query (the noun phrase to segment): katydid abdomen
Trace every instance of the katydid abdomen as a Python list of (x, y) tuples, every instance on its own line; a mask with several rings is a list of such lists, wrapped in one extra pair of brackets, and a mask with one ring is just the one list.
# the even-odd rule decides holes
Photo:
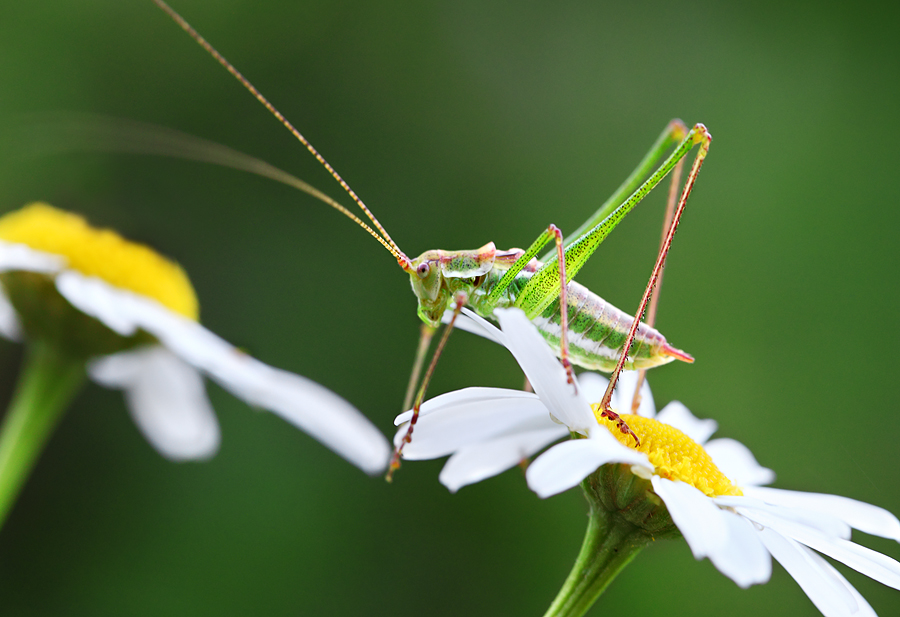
[[(619, 309), (579, 283), (572, 281), (567, 286), (569, 356), (572, 363), (587, 369), (608, 372), (613, 371), (620, 356), (634, 316)], [(693, 362), (693, 358), (688, 354), (671, 346), (660, 332), (645, 323), (640, 323), (624, 366), (628, 370), (647, 369), (677, 360)], [(543, 264), (535, 259), (519, 273), (497, 305), (493, 307), (483, 301), (505, 272), (506, 268), (497, 264), (480, 280), (471, 281), (472, 289), (468, 294), (471, 307), (484, 318), (493, 319), (493, 309), (514, 306), (516, 298), (532, 276)], [(531, 320), (551, 347), (559, 356), (561, 330), (560, 301), (558, 296), (545, 310)], [(463, 288), (468, 281), (457, 279)], [(519, 251), (510, 251), (513, 255)]]
[[(633, 316), (619, 309), (576, 282), (570, 282), (567, 287), (568, 321), (568, 349), (572, 363), (585, 368), (607, 372), (613, 371), (623, 348)], [(663, 335), (647, 324), (641, 323), (638, 329), (624, 366), (626, 370), (648, 369), (677, 359), (693, 363), (693, 357), (669, 345)], [(540, 315), (532, 320), (550, 346), (559, 354), (561, 326), (559, 299)]]

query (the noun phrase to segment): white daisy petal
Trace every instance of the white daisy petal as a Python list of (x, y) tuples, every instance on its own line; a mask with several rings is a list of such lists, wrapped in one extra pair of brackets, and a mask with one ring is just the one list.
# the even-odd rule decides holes
[[(420, 418), (441, 411), (449, 412), (459, 408), (463, 408), (467, 405), (506, 399), (532, 400), (537, 398), (534, 393), (510, 389), (486, 387), (470, 387), (440, 395), (423, 403), (420, 409)], [(414, 413), (411, 409), (398, 415), (393, 422), (396, 427), (409, 421)]]
[(818, 609), (827, 617), (843, 617), (853, 615), (860, 607), (853, 593), (848, 590), (849, 584), (841, 577), (835, 576), (836, 570), (823, 568), (821, 562), (815, 559), (816, 555), (798, 543), (768, 528), (763, 528), (757, 532), (766, 548), (794, 579)]
[(525, 316), (523, 312), (517, 309), (499, 309), (495, 312), (507, 337), (507, 346), (529, 379), (536, 392), (555, 418), (566, 425), (574, 432), (586, 432), (595, 422), (590, 406), (584, 397), (566, 380), (565, 371), (535, 327)]
[(771, 576), (772, 567), (770, 555), (758, 537), (752, 523), (744, 517), (735, 515), (727, 511), (723, 511), (728, 529), (728, 546), (720, 552), (710, 556), (711, 560), (721, 572), (725, 573), (741, 587), (745, 588), (753, 585), (767, 582)]
[(885, 555), (846, 540), (827, 537), (819, 531), (791, 521), (773, 516), (763, 511), (756, 511), (752, 514), (753, 520), (841, 562), (869, 577), (895, 589), (900, 589), (900, 563)]
[[(640, 371), (622, 371), (613, 393), (610, 403), (611, 408), (618, 413), (633, 413), (631, 409)], [(638, 409), (635, 413), (643, 417), (654, 418), (656, 414), (655, 405), (651, 390), (646, 379), (641, 384), (640, 397), (640, 403)], [(600, 397), (596, 400), (588, 399), (593, 403), (600, 402)]]
[(662, 409), (656, 419), (660, 422), (670, 425), (679, 430), (696, 442), (701, 445), (705, 444), (709, 438), (717, 429), (717, 423), (710, 419), (698, 419), (689, 411), (687, 407), (678, 401), (672, 401)]
[(830, 563), (812, 550), (805, 547), (801, 547), (809, 556), (811, 560), (817, 563), (821, 569), (827, 573), (850, 593), (856, 604), (856, 612), (853, 613), (853, 617), (877, 617), (875, 612), (854, 586), (849, 583)]
[(893, 514), (879, 507), (842, 496), (786, 490), (766, 487), (747, 487), (742, 490), (746, 495), (755, 497), (772, 504), (826, 512), (841, 519), (852, 527), (870, 534), (900, 541), (900, 522)]
[(742, 487), (750, 487), (773, 482), (776, 476), (773, 471), (758, 464), (755, 458), (748, 448), (736, 440), (725, 438), (719, 438), (706, 443), (704, 448), (711, 457), (716, 466), (735, 484)]
[(654, 490), (664, 501), (674, 522), (684, 536), (696, 558), (708, 557), (718, 570), (730, 578), (742, 588), (767, 581), (771, 573), (771, 564), (768, 554), (758, 539), (750, 522), (730, 512), (718, 508), (714, 502), (694, 487), (682, 482), (674, 482), (654, 475), (651, 480)]
[(796, 508), (790, 508), (768, 504), (762, 500), (745, 496), (721, 496), (714, 498), (715, 503), (721, 507), (731, 507), (749, 519), (754, 521), (754, 512), (760, 510), (767, 512), (773, 516), (789, 520), (820, 531), (828, 537), (849, 539), (851, 534), (850, 526), (838, 518), (827, 513)]
[(439, 475), (439, 481), (452, 492), (456, 492), (459, 488), (499, 474), (527, 459), (548, 445), (568, 435), (568, 431), (564, 426), (552, 425), (550, 427), (528, 431), (519, 431), (514, 434), (480, 442), (460, 449), (450, 457)]
[(66, 298), (82, 311), (99, 319), (112, 328), (114, 323), (120, 327), (120, 332), (139, 328), (151, 334), (181, 358), (207, 374), (224, 388), (251, 404), (270, 410), (308, 433), (351, 462), (370, 474), (380, 473), (388, 463), (390, 447), (383, 435), (358, 411), (346, 401), (322, 386), (301, 376), (269, 366), (240, 351), (197, 323), (172, 312), (153, 300), (109, 285), (98, 279), (86, 277), (69, 270), (57, 277), (57, 286)]
[(35, 250), (23, 244), (14, 244), (0, 241), (0, 271), (24, 271), (46, 273), (51, 274), (59, 271), (66, 265), (66, 259), (58, 255)]
[(727, 536), (727, 527), (722, 517), (724, 513), (710, 500), (694, 487), (681, 482), (675, 482), (653, 475), (651, 482), (654, 490), (665, 503), (673, 521), (680, 530), (696, 559), (701, 559), (719, 550), (725, 544)]
[[(420, 417), (415, 427), (412, 440), (404, 449), (404, 457), (410, 459), (429, 459), (448, 455), (461, 448), (510, 432), (555, 428), (562, 428), (567, 435), (568, 430), (553, 423), (550, 419), (545, 408), (533, 394), (533, 398), (501, 397), (449, 406)], [(407, 426), (403, 425), (396, 432), (394, 441), (396, 447), (407, 433)]]
[(136, 295), (116, 288), (96, 277), (88, 277), (68, 269), (56, 276), (57, 289), (66, 300), (79, 310), (97, 319), (121, 336), (131, 336), (136, 332), (138, 325), (126, 309), (131, 302), (130, 296), (138, 297)]
[[(586, 372), (578, 374), (578, 381), (582, 394), (589, 403), (593, 404), (601, 401), (609, 382), (607, 378), (597, 373), (591, 372)], [(616, 395), (614, 390), (614, 396)]]
[[(455, 328), (480, 336), (499, 344), (503, 345), (506, 339), (502, 332), (492, 324), (481, 318), (469, 309), (463, 308), (454, 325)], [(453, 314), (453, 310), (449, 309), (442, 315), (442, 323), (449, 324)]]
[(23, 340), (23, 331), (19, 320), (15, 310), (1, 284), (0, 286), (0, 336), (16, 342)]
[(202, 379), (197, 370), (185, 363), (160, 345), (137, 350), (119, 353), (92, 361), (88, 367), (89, 374), (96, 381), (107, 387), (124, 389), (129, 409), (136, 423), (146, 437), (162, 455), (174, 460), (206, 459), (216, 454), (220, 440), (219, 426), (206, 395)]
[(607, 432), (605, 436), (601, 433), (588, 439), (575, 439), (561, 443), (551, 448), (541, 455), (530, 465), (526, 473), (527, 485), (543, 499), (577, 486), (588, 475), (603, 465), (611, 462), (645, 466), (649, 466), (649, 462), (644, 454), (626, 448)]

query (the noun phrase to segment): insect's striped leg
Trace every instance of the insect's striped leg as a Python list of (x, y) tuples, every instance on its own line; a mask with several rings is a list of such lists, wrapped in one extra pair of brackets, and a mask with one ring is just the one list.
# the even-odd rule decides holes
[[(683, 157), (699, 143), (698, 136), (706, 133), (706, 128), (701, 124), (696, 124), (685, 138), (653, 174), (642, 183), (624, 202), (619, 205), (604, 219), (565, 248), (566, 274), (571, 281), (601, 243), (633, 208), (657, 185), (666, 177)], [(561, 284), (555, 266), (546, 262), (529, 280), (520, 293), (520, 301), (529, 307), (526, 311), (530, 319), (536, 317), (553, 302), (558, 295), (557, 285)]]
[(663, 245), (660, 250), (649, 281), (629, 331), (618, 362), (600, 404), (601, 416), (615, 422), (622, 432), (633, 436), (636, 442), (640, 443), (637, 437), (620, 417), (609, 408), (609, 403), (619, 375), (622, 370), (639, 324), (648, 303), (650, 295), (663, 268), (666, 257), (686, 203), (700, 169), (707, 155), (712, 139), (710, 134), (702, 124), (698, 124), (692, 130), (690, 136), (694, 144), (699, 145), (699, 150), (696, 155), (668, 230)]
[(458, 316), (468, 300), (466, 294), (458, 293), (455, 298), (455, 306), (451, 320), (446, 326), (418, 390), (412, 410), (413, 414), (403, 438), (395, 448), (385, 479), (391, 483), (393, 474), (400, 466), (402, 451), (405, 445), (411, 441), (414, 428), (417, 422), (426, 391), (437, 364)]
[(408, 384), (401, 411), (409, 410), (413, 402), (413, 399), (427, 352), (436, 329), (428, 324), (422, 323), (420, 331), (420, 335), (413, 367)]
[[(668, 232), (673, 220), (684, 160), (681, 159), (673, 170), (662, 229), (659, 250), (661, 251), (665, 242)], [(664, 267), (660, 272), (652, 293), (645, 321), (646, 326), (654, 327), (660, 292), (664, 273)], [(633, 414), (637, 412), (641, 402), (640, 390), (646, 377), (647, 368), (639, 370), (637, 382), (632, 399), (631, 410)]]

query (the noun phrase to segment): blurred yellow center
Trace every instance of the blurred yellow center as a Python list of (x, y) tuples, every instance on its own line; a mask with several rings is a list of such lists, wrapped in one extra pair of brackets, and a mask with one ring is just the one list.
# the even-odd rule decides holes
[(143, 245), (127, 241), (111, 230), (93, 228), (81, 217), (42, 203), (33, 203), (19, 210), (0, 217), (0, 240), (27, 245), (33, 249), (62, 256), (68, 261), (67, 266), (86, 275), (100, 278), (112, 285), (156, 300), (171, 310), (194, 320), (198, 319), (199, 307), (195, 292), (184, 270), (177, 264)]
[(631, 436), (623, 433), (612, 422), (600, 417), (601, 410), (598, 403), (591, 407), (599, 422), (607, 427), (616, 439), (626, 446), (646, 454), (654, 468), (657, 475), (675, 481), (681, 481), (691, 485), (710, 497), (725, 495), (742, 495), (741, 491), (718, 469), (707, 452), (698, 444), (682, 432), (671, 426), (654, 420), (631, 414), (620, 415), (640, 440), (640, 446), (635, 446), (635, 441)]

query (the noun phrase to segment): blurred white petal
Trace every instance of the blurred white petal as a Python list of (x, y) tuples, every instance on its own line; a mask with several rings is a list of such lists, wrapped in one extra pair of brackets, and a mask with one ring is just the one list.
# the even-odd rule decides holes
[(66, 300), (79, 310), (97, 319), (112, 330), (123, 336), (131, 336), (136, 332), (139, 326), (128, 309), (138, 295), (113, 287), (98, 277), (89, 277), (68, 269), (56, 276), (57, 289)]
[(590, 404), (599, 403), (604, 395), (609, 382), (607, 378), (595, 372), (585, 372), (578, 375), (579, 384), (582, 394)]
[(10, 340), (18, 342), (23, 340), (23, 333), (21, 325), (17, 315), (2, 285), (0, 285), (0, 335)]
[(775, 478), (775, 472), (758, 464), (755, 458), (748, 448), (736, 440), (725, 438), (718, 438), (707, 443), (704, 448), (718, 468), (734, 483), (742, 488), (771, 483)]
[(123, 334), (132, 333), (139, 328), (151, 334), (181, 358), (207, 374), (224, 388), (249, 403), (272, 411), (305, 431), (351, 462), (370, 474), (380, 473), (386, 466), (390, 455), (390, 447), (383, 435), (359, 412), (346, 401), (322, 386), (301, 376), (269, 366), (240, 351), (200, 325), (167, 309), (154, 300), (111, 286), (100, 280), (71, 271), (67, 271), (57, 277), (57, 286), (62, 294), (80, 310), (99, 319), (109, 327)]
[(807, 553), (812, 561), (817, 564), (822, 571), (828, 574), (851, 595), (856, 605), (856, 610), (853, 614), (853, 617), (877, 617), (875, 612), (854, 586), (849, 583), (830, 563), (812, 550), (801, 546), (801, 549)]
[(16, 244), (0, 241), (0, 271), (14, 271), (18, 270), (45, 273), (54, 273), (59, 271), (66, 265), (66, 259), (58, 255), (35, 250), (23, 244)]
[[(652, 418), (656, 417), (656, 409), (650, 386), (645, 378), (640, 390), (640, 404), (636, 412), (632, 412), (631, 408), (640, 371), (627, 371), (623, 370), (615, 387), (610, 403), (612, 410), (620, 414), (628, 414), (635, 413), (643, 417)], [(599, 403), (602, 397), (602, 393), (600, 398), (594, 400), (588, 399), (592, 403)]]
[(672, 401), (662, 409), (656, 419), (660, 422), (670, 425), (682, 432), (700, 445), (704, 445), (712, 434), (717, 430), (717, 423), (710, 419), (698, 419), (680, 401)]
[(854, 596), (849, 590), (842, 577), (835, 576), (836, 571), (823, 568), (820, 562), (815, 559), (816, 555), (798, 543), (770, 529), (764, 528), (758, 532), (767, 549), (794, 579), (818, 609), (827, 617), (848, 617), (855, 614), (859, 607)]
[(197, 371), (160, 345), (99, 358), (88, 365), (90, 377), (104, 386), (124, 390), (129, 410), (137, 425), (155, 448), (163, 455), (173, 460), (206, 459), (216, 454), (220, 441), (219, 426), (206, 394), (201, 376)]

